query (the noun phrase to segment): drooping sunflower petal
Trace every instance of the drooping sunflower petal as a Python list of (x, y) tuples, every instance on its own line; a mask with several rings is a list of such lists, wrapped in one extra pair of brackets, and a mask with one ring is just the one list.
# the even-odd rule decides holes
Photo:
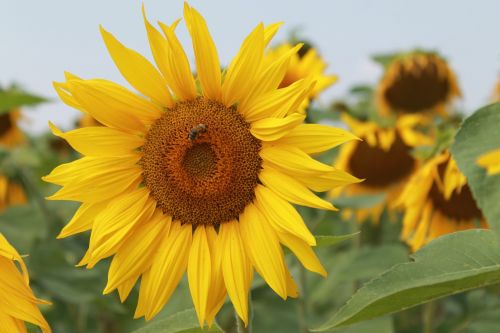
[(305, 224), (303, 220), (294, 207), (285, 200), (276, 195), (274, 192), (262, 185), (258, 185), (255, 191), (256, 199), (255, 203), (261, 213), (263, 214), (267, 221), (272, 224), (277, 231), (290, 233), (302, 239), (311, 245), (315, 245), (316, 242), (314, 237)]
[(308, 154), (311, 154), (323, 152), (352, 140), (360, 140), (356, 136), (347, 131), (340, 128), (336, 128), (319, 124), (301, 124), (293, 129), (278, 141), (281, 144), (292, 146), (299, 148)]
[(283, 233), (279, 232), (278, 235), (281, 243), (282, 243), (286, 246), (294, 253), (305, 268), (322, 276), (326, 277), (327, 273), (319, 260), (314, 252), (311, 248), (306, 242), (299, 238), (291, 234), (287, 233)]
[(227, 294), (223, 276), (222, 268), (221, 264), (223, 255), (221, 245), (217, 239), (217, 234), (215, 230), (212, 226), (206, 227), (207, 238), (210, 250), (212, 268), (211, 266), (211, 273), (209, 293), (207, 305), (206, 320), (209, 326), (212, 325), (216, 315), (224, 303)]
[(287, 294), (284, 255), (282, 250), (276, 233), (254, 205), (249, 204), (240, 216), (240, 224), (241, 236), (247, 252), (255, 268), (272, 289), (282, 298), (286, 300)]
[(330, 210), (337, 210), (331, 203), (322, 199), (309, 190), (306, 186), (293, 178), (270, 167), (266, 166), (259, 174), (259, 178), (265, 186), (281, 197), (283, 199), (296, 204), (314, 208)]
[(275, 141), (281, 138), (287, 134), (304, 121), (305, 116), (298, 113), (294, 113), (284, 118), (265, 118), (252, 123), (251, 126), (251, 133), (257, 138), (263, 141)]
[(222, 85), (220, 63), (216, 47), (208, 30), (205, 20), (196, 10), (185, 3), (184, 8), (184, 15), (187, 27), (191, 36), (195, 55), (198, 74), (204, 96), (217, 101), (221, 101), (222, 95)]
[(165, 107), (172, 107), (174, 103), (173, 99), (168, 90), (167, 85), (164, 79), (153, 66), (150, 62), (141, 55), (134, 51), (126, 47), (122, 44), (111, 34), (102, 27), (100, 27), (102, 37), (110, 54), (119, 70), (125, 79), (136, 89), (143, 94), (147, 96), (157, 103)]
[(115, 129), (102, 126), (96, 127), (88, 127), (72, 130), (64, 133), (49, 121), (49, 126), (53, 134), (66, 140), (75, 150), (84, 155), (89, 156), (115, 156), (131, 154), (137, 148), (144, 144), (144, 138)]
[(165, 216), (158, 210), (151, 219), (146, 223), (139, 225), (134, 232), (134, 236), (127, 240), (118, 250), (111, 263), (108, 274), (108, 281), (105, 289), (103, 293), (106, 294), (112, 291), (128, 281), (137, 281), (138, 277), (150, 267), (151, 263), (150, 258), (155, 254), (160, 242), (163, 238), (168, 236), (168, 232), (171, 224), (171, 217)]
[(218, 241), (220, 243), (223, 254), (221, 263), (225, 285), (230, 298), (239, 316), (247, 326), (248, 324), (248, 293), (253, 276), (253, 272), (251, 264), (247, 254), (245, 250), (238, 221), (231, 221), (220, 225)]
[(209, 293), (209, 289), (211, 285), (211, 269), (212, 267), (209, 243), (206, 229), (204, 225), (200, 225), (196, 229), (193, 236), (193, 240), (189, 255), (187, 271), (189, 286), (194, 305), (201, 327), (203, 327), (207, 312), (207, 305)]
[(94, 203), (83, 203), (78, 209), (70, 221), (61, 231), (57, 238), (65, 238), (75, 234), (83, 232), (91, 229), (96, 216), (109, 204), (106, 200), (102, 202)]

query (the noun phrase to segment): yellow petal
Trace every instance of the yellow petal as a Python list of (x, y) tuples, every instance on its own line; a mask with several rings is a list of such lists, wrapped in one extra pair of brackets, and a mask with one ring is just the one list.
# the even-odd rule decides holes
[(82, 203), (68, 224), (65, 226), (57, 237), (59, 239), (71, 236), (72, 235), (86, 231), (91, 229), (96, 216), (108, 205), (108, 201), (104, 201), (97, 203)]
[(345, 130), (338, 128), (317, 124), (302, 124), (293, 129), (282, 138), (280, 139), (279, 143), (299, 148), (308, 154), (318, 153), (323, 152), (342, 144), (352, 140), (360, 140), (356, 136)]
[(287, 292), (287, 296), (290, 297), (295, 298), (299, 296), (298, 288), (287, 266), (285, 265), (286, 280)]
[(259, 174), (259, 178), (264, 185), (285, 200), (299, 205), (321, 209), (332, 210), (337, 210), (331, 203), (322, 199), (309, 190), (305, 185), (293, 178), (270, 167), (265, 166)]
[(285, 200), (282, 199), (269, 189), (261, 185), (257, 185), (255, 192), (256, 198), (255, 203), (268, 222), (279, 232), (286, 232), (297, 236), (311, 245), (315, 245), (316, 242), (314, 237), (305, 224), (302, 218), (295, 208)]
[(109, 268), (108, 277), (108, 281), (103, 294), (109, 293), (123, 284), (130, 280), (136, 281), (138, 277), (150, 267), (151, 263), (151, 258), (155, 254), (161, 240), (168, 236), (168, 232), (171, 224), (171, 217), (163, 215), (161, 211), (157, 210), (151, 220), (135, 228), (133, 236), (127, 239), (114, 256)]
[(317, 273), (322, 276), (326, 278), (327, 273), (323, 266), (310, 246), (306, 242), (299, 238), (295, 236), (288, 233), (278, 233), (279, 238), (281, 243), (282, 243), (292, 251), (306, 269), (313, 272)]
[(268, 25), (264, 30), (264, 45), (267, 46), (275, 35), (279, 29), (283, 24), (283, 22), (279, 22)]
[(241, 236), (247, 253), (257, 271), (267, 283), (278, 295), (284, 299), (287, 297), (286, 278), (284, 263), (284, 255), (282, 250), (276, 233), (265, 218), (253, 204), (249, 204), (240, 216), (240, 226)]
[(222, 93), (223, 103), (228, 107), (243, 99), (253, 85), (257, 73), (260, 68), (264, 50), (264, 29), (263, 24), (259, 24), (244, 41), (238, 53), (228, 67), (227, 72), (222, 87)]
[(123, 45), (111, 34), (101, 27), (100, 28), (102, 36), (107, 48), (117, 67), (125, 79), (137, 90), (157, 103), (165, 107), (172, 107), (174, 102), (168, 90), (167, 85), (164, 79), (153, 66), (150, 62), (141, 55)]
[(189, 224), (182, 224), (178, 221), (173, 221), (168, 235), (159, 246), (157, 253), (153, 259), (153, 263), (149, 271), (145, 272), (142, 278), (138, 304), (135, 317), (145, 316), (146, 320), (149, 320), (159, 313), (172, 294), (182, 277), (188, 264), (189, 251), (192, 241), (192, 226)]
[(115, 129), (102, 126), (96, 127), (89, 127), (81, 128), (66, 132), (65, 133), (60, 130), (53, 124), (49, 121), (49, 126), (53, 134), (66, 140), (75, 150), (84, 155), (91, 156), (109, 156), (126, 155), (131, 153), (137, 148), (144, 144), (144, 138)]
[(249, 259), (245, 251), (238, 221), (231, 221), (220, 225), (218, 242), (220, 242), (223, 254), (221, 263), (225, 286), (236, 311), (247, 327), (248, 324), (248, 294), (253, 276), (253, 270)]
[(164, 32), (167, 38), (167, 41), (147, 20), (143, 3), (142, 11), (151, 48), (155, 61), (169, 86), (177, 97), (182, 100), (188, 100), (196, 97), (196, 88), (189, 62), (183, 49), (172, 28), (165, 26)]
[(206, 320), (209, 326), (211, 326), (214, 320), (216, 315), (224, 303), (227, 294), (224, 282), (221, 264), (223, 254), (221, 245), (217, 240), (217, 234), (213, 226), (208, 226), (206, 229), (207, 237), (210, 250), (211, 262), (212, 263), (209, 293), (207, 305), (207, 311)]
[(263, 141), (275, 141), (281, 138), (287, 134), (304, 121), (305, 116), (298, 113), (294, 113), (284, 118), (265, 118), (252, 123), (251, 124), (251, 131), (252, 135), (259, 139)]
[(199, 225), (196, 229), (193, 236), (193, 240), (189, 255), (187, 271), (189, 286), (194, 305), (199, 321), (201, 327), (203, 327), (206, 316), (209, 291), (211, 284), (211, 267), (212, 267), (210, 250), (207, 236), (207, 232), (204, 225)]
[(194, 51), (195, 55), (198, 74), (204, 96), (217, 101), (221, 101), (222, 95), (221, 82), (221, 74), (220, 63), (216, 47), (208, 30), (207, 24), (204, 19), (195, 9), (191, 7), (185, 1), (184, 10), (184, 15), (187, 27), (191, 36)]

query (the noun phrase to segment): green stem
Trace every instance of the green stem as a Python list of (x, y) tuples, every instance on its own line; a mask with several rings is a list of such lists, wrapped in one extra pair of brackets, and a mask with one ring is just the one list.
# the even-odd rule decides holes
[(436, 303), (431, 301), (431, 302), (426, 303), (423, 307), (422, 315), (423, 327), (423, 333), (433, 333), (433, 323), (435, 308)]
[(306, 280), (306, 271), (303, 266), (299, 265), (299, 287), (300, 291), (299, 304), (298, 312), (299, 310), (299, 322), (300, 328), (299, 333), (308, 333), (307, 317), (308, 319), (308, 305), (306, 285), (307, 281)]
[(249, 322), (247, 327), (245, 327), (244, 323), (239, 316), (236, 310), (236, 308), (234, 308), (234, 313), (236, 324), (237, 333), (251, 333), (252, 331), (253, 310), (253, 304), (251, 295), (251, 291), (249, 289), (249, 295), (248, 299), (249, 305)]

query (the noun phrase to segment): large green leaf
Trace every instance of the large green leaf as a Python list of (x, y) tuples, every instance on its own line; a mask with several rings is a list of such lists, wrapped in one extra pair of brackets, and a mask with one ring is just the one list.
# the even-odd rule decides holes
[(475, 229), (455, 233), (444, 236), (433, 241), (413, 255), (414, 262), (398, 264), (381, 275), (373, 279), (358, 290), (350, 300), (325, 323), (314, 331), (323, 331), (334, 328), (348, 325), (388, 314), (409, 308), (437, 298), (500, 282), (500, 243), (496, 234), (491, 231)]
[(196, 332), (205, 333), (223, 333), (223, 330), (216, 324), (214, 324), (210, 327), (200, 328), (196, 314), (193, 308), (188, 310), (182, 311), (168, 317), (157, 319), (132, 333), (198, 333)]
[(500, 102), (484, 107), (465, 120), (455, 138), (455, 142), (451, 149), (453, 155), (461, 171), (467, 176), (470, 187), (479, 207), (481, 208), (491, 228), (500, 232), (500, 175), (496, 175), (488, 176), (485, 170), (477, 165), (477, 159), (483, 154), (495, 149), (500, 149)]

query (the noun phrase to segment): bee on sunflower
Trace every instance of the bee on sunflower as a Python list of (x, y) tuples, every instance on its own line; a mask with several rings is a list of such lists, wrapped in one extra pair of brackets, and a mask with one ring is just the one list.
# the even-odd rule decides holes
[[(341, 195), (353, 196), (385, 194), (384, 199), (372, 207), (356, 209), (357, 221), (362, 222), (369, 218), (375, 223), (379, 222), (382, 213), (386, 207), (391, 213), (395, 210), (394, 204), (401, 192), (404, 185), (417, 169), (419, 164), (417, 159), (412, 155), (412, 149), (419, 146), (432, 144), (433, 138), (421, 132), (417, 127), (421, 124), (421, 120), (418, 116), (412, 115), (398, 119), (392, 124), (384, 126), (373, 120), (358, 120), (344, 113), (342, 119), (348, 127), (360, 140), (347, 143), (341, 147), (335, 162), (335, 166), (365, 180), (342, 189), (337, 189), (330, 192), (333, 197)], [(353, 211), (345, 210), (348, 216)]]
[[(317, 97), (320, 93), (335, 83), (338, 79), (337, 75), (332, 75), (324, 74), (328, 66), (324, 59), (321, 57), (316, 48), (309, 43), (303, 43), (299, 50), (290, 57), (290, 61), (284, 76), (279, 85), (279, 88), (284, 88), (289, 86), (300, 80), (310, 77), (317, 83), (310, 91), (307, 96), (301, 104), (299, 110), (301, 112), (305, 112), (311, 101)], [(290, 53), (295, 46), (288, 43), (283, 43), (268, 50), (264, 59), (264, 63), (270, 64), (286, 54)]]
[[(21, 116), (20, 110), (17, 107), (0, 113), (0, 147), (7, 149), (11, 149), (16, 146), (23, 143), (25, 141), (25, 137), (18, 125), (18, 121), (20, 120)], [(0, 172), (0, 212), (13, 205), (17, 205), (26, 203), (27, 199), (21, 184), (4, 173)]]
[(64, 237), (91, 230), (89, 249), (79, 264), (91, 268), (104, 258), (112, 257), (105, 294), (117, 290), (123, 302), (141, 277), (139, 298), (135, 316), (151, 319), (163, 308), (186, 271), (191, 294), (200, 324), (211, 324), (228, 295), (241, 319), (248, 324), (248, 294), (255, 270), (282, 299), (298, 296), (297, 288), (284, 260), (282, 244), (289, 248), (307, 269), (324, 276), (326, 272), (311, 248), (317, 242), (291, 203), (322, 209), (335, 210), (334, 205), (313, 194), (359, 181), (348, 173), (316, 161), (309, 154), (325, 151), (356, 138), (347, 131), (322, 125), (303, 123), (305, 116), (296, 111), (314, 89), (315, 80), (308, 77), (285, 87), (279, 87), (300, 44), (271, 62), (264, 62), (266, 48), (281, 24), (258, 25), (243, 42), (240, 51), (222, 74), (216, 47), (204, 19), (194, 8), (185, 3), (184, 19), (191, 37), (195, 55), (197, 78), (193, 77), (189, 61), (174, 31), (179, 21), (170, 25), (159, 23), (161, 31), (151, 25), (143, 12), (146, 30), (157, 69), (144, 57), (120, 43), (113, 35), (101, 28), (101, 33), (110, 54), (122, 75), (141, 95), (109, 81), (100, 79), (85, 80), (68, 73), (65, 82), (53, 84), (63, 100), (69, 105), (89, 114), (104, 126), (77, 129), (64, 133), (51, 124), (53, 134), (63, 138), (85, 157), (55, 168), (44, 180), (63, 187), (48, 199), (78, 201), (82, 204), (58, 237)]
[(395, 113), (399, 115), (416, 114), (435, 114), (443, 116), (447, 116), (447, 108), (454, 99), (461, 96), (455, 73), (444, 58), (433, 52), (421, 51), (415, 51), (392, 56), (386, 65), (384, 74), (376, 89), (376, 104), (381, 115), (387, 115)]
[(40, 327), (43, 333), (50, 333), (51, 329), (38, 308), (39, 304), (50, 304), (46, 302), (35, 297), (29, 285), (29, 277), (26, 265), (20, 255), (0, 232), (0, 332), (5, 333), (25, 333), (27, 330), (25, 323), (29, 323)]
[(460, 172), (455, 161), (448, 151), (444, 151), (426, 162), (412, 177), (404, 189), (397, 203), (404, 211), (403, 227), (401, 237), (409, 245), (414, 252), (433, 239), (445, 234), (473, 228), (488, 228), (487, 223), (481, 211), (478, 207), (473, 197), (465, 176)]

